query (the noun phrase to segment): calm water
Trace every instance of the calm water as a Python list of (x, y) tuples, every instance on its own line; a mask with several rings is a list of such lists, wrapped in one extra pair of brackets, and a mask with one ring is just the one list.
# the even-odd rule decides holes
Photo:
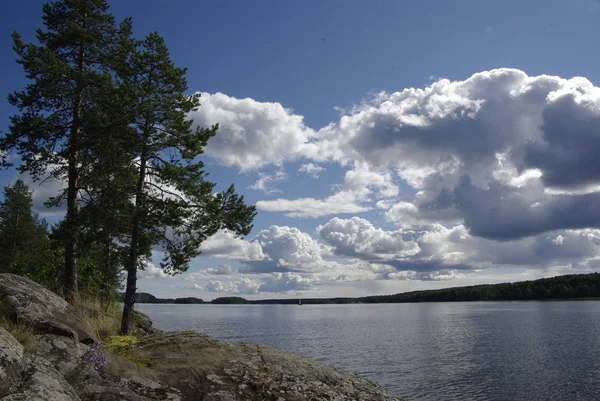
[(381, 384), (409, 401), (428, 400), (600, 400), (600, 303), (592, 301), (570, 302), (522, 302), (444, 303), (367, 305), (239, 305), (136, 305), (137, 309), (148, 314), (154, 321), (157, 328), (168, 330), (197, 330), (221, 339), (259, 343), (311, 356), (325, 363), (347, 370), (356, 372)]

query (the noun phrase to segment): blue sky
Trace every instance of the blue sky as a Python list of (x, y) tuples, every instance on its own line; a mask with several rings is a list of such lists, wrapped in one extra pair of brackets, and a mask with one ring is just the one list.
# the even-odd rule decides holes
[[(117, 19), (132, 16), (139, 37), (157, 29), (165, 38), (178, 65), (188, 67), (189, 92), (203, 92), (203, 106), (189, 117), (203, 125), (220, 122), (221, 132), (208, 147), (206, 161), (213, 180), (224, 186), (233, 183), (259, 210), (254, 230), (244, 243), (223, 232), (208, 242), (186, 275), (166, 279), (151, 265), (143, 275), (138, 288), (162, 296), (198, 296), (206, 299), (237, 293), (250, 298), (310, 296), (362, 295), (487, 282), (510, 281), (574, 272), (595, 271), (600, 254), (597, 244), (600, 215), (594, 204), (600, 178), (594, 167), (594, 153), (600, 134), (594, 123), (600, 114), (598, 37), (600, 33), (600, 3), (592, 0), (506, 1), (202, 1), (109, 1)], [(41, 0), (13, 3), (0, 14), (0, 92), (7, 94), (26, 83), (11, 49), (10, 33), (16, 29), (29, 41), (40, 24)], [(0, 129), (4, 131), (14, 110), (0, 102)], [(36, 189), (35, 198), (38, 206), (60, 183)], [(0, 184), (7, 185), (17, 177), (14, 171), (0, 172)], [(56, 221), (61, 211), (39, 210)]]

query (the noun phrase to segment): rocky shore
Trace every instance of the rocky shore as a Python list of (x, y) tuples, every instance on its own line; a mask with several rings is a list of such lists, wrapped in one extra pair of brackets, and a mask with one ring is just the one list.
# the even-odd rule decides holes
[(109, 352), (88, 323), (76, 311), (61, 298), (39, 285), (19, 276), (0, 273), (0, 318), (5, 324), (24, 325), (35, 330), (31, 341), (24, 346), (8, 331), (0, 327), (0, 401), (36, 400), (53, 401), (96, 400), (101, 401), (184, 400), (215, 401), (309, 401), (324, 400), (347, 401), (402, 401), (375, 383), (356, 375), (333, 368), (306, 357), (261, 345), (221, 341), (196, 332), (161, 332), (152, 328), (152, 322), (140, 313), (136, 319), (138, 334), (134, 343), (125, 346), (121, 356)]

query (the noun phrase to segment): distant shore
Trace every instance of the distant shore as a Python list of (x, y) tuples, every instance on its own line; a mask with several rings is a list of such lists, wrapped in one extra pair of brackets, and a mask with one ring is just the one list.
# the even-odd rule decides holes
[(303, 305), (320, 304), (357, 304), (390, 303), (445, 302), (492, 301), (553, 300), (600, 300), (600, 273), (566, 275), (529, 281), (524, 281), (512, 283), (488, 284), (431, 290), (414, 291), (390, 295), (382, 295), (362, 297), (312, 298), (302, 298), (250, 300), (238, 296), (228, 297), (221, 297), (206, 302), (199, 298), (190, 297), (182, 298), (159, 298), (147, 293), (136, 293), (136, 303), (166, 304), (298, 304), (300, 299)]

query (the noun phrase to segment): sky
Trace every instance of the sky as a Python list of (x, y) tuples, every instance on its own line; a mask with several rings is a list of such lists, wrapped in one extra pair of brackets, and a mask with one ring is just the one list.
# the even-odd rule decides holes
[[(219, 132), (209, 143), (203, 159), (219, 190), (231, 184), (259, 211), (251, 234), (241, 239), (223, 231), (206, 241), (186, 273), (171, 278), (157, 268), (161, 255), (158, 249), (138, 282), (138, 290), (164, 297), (198, 297), (208, 300), (221, 296), (240, 295), (249, 299), (311, 297), (359, 296), (475, 284), (525, 280), (562, 274), (594, 272), (600, 267), (600, 138), (600, 2), (595, 0), (491, 1), (467, 0), (447, 1), (339, 0), (271, 1), (109, 0), (116, 18), (133, 17), (137, 37), (156, 30), (165, 38), (176, 65), (188, 68), (189, 93), (201, 92), (201, 107), (187, 116), (199, 127), (219, 123)], [(29, 42), (41, 23), (41, 0), (27, 0), (4, 6), (0, 16), (0, 94), (20, 89), (27, 83), (12, 51), (10, 33), (17, 29)], [(61, 218), (63, 210), (45, 208), (43, 202), (65, 184), (58, 182), (35, 183), (23, 176), (32, 189), (36, 211), (53, 223)], [(6, 131), (15, 109), (0, 101), (0, 131)], [(19, 177), (15, 171), (0, 171), (0, 185), (7, 186)]]

